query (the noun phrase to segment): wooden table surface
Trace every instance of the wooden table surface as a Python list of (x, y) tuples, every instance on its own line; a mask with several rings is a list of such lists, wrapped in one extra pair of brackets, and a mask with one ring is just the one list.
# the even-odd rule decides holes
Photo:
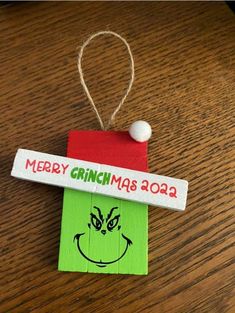
[[(234, 221), (234, 158), (235, 54), (235, 16), (225, 3), (113, 2), (18, 3), (17, 4), (0, 8), (0, 52), (1, 76), (0, 80), (1, 174), (1, 299), (0, 312), (48, 312), (145, 313), (235, 312)], [(189, 191), (187, 209), (183, 214), (153, 207), (149, 207), (149, 274), (145, 276), (105, 275), (57, 272), (57, 266), (63, 189), (18, 180), (9, 176), (15, 153), (19, 147), (65, 156), (67, 136), (69, 129), (99, 129), (99, 125), (80, 84), (76, 66), (77, 49), (90, 34), (100, 30), (113, 30), (124, 36), (130, 44), (135, 59), (136, 77), (132, 91), (116, 118), (113, 129), (126, 130), (134, 120), (145, 119), (152, 125), (153, 135), (149, 143), (149, 168), (151, 172), (189, 180)], [(86, 49), (83, 64), (86, 80), (103, 118), (106, 122), (125, 90), (129, 77), (129, 60), (124, 46), (117, 39), (110, 37), (100, 38)]]

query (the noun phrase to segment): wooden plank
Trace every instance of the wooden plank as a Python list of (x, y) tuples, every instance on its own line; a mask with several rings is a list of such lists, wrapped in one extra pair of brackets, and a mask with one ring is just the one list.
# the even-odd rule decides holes
[(68, 271), (77, 271), (77, 262), (79, 262), (79, 271), (83, 272), (87, 272), (88, 268), (88, 261), (79, 254), (78, 254), (76, 249), (71, 249), (72, 245), (76, 245), (76, 237), (80, 234), (87, 234), (81, 236), (80, 244), (83, 252), (88, 255), (89, 251), (89, 229), (87, 226), (87, 220), (89, 220), (89, 215), (90, 211), (83, 208), (90, 208), (92, 199), (91, 198), (91, 194), (83, 192), (70, 189), (65, 189), (64, 194), (61, 229), (60, 246), (58, 268), (59, 270)]
[[(37, 182), (48, 184), (101, 194), (152, 205), (175, 210), (183, 211), (186, 206), (186, 202), (188, 186), (188, 182), (184, 180), (167, 177), (134, 170), (97, 163), (52, 155), (29, 150), (19, 149), (16, 155), (12, 171), (12, 176)], [(128, 156), (128, 165), (131, 159), (135, 165), (138, 160), (135, 155), (133, 160), (132, 155)], [(120, 154), (122, 159), (127, 158), (126, 152)], [(109, 152), (111, 156), (113, 152)], [(97, 152), (92, 153), (97, 155)]]
[[(119, 241), (120, 233), (118, 227), (118, 223), (111, 231), (108, 225), (114, 216), (120, 215), (120, 206), (121, 200), (113, 198), (95, 194), (92, 197), (92, 202), (91, 213), (98, 217), (100, 214), (103, 221), (102, 226), (100, 230), (95, 228), (91, 221), (90, 224), (90, 240), (89, 257), (97, 262), (88, 262), (88, 271), (91, 272), (114, 273), (118, 273), (118, 265), (119, 251)], [(112, 215), (108, 220), (107, 218), (112, 211)], [(113, 210), (111, 209), (117, 208)]]
[(148, 206), (138, 203), (122, 200), (121, 201), (121, 224), (122, 234), (126, 237), (120, 236), (120, 254), (125, 250), (126, 242), (125, 238), (128, 238), (130, 241), (130, 245), (128, 250), (127, 257), (120, 260), (119, 265), (119, 273), (131, 274), (133, 273), (142, 275), (148, 273), (148, 264), (146, 261), (148, 258), (148, 240), (145, 239), (148, 238), (148, 226), (146, 222), (148, 219)]

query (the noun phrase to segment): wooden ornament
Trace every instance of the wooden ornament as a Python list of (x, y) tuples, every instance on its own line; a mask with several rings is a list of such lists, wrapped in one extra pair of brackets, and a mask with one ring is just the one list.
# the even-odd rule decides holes
[[(66, 271), (78, 271), (104, 273), (134, 274), (143, 275), (147, 274), (148, 270), (148, 209), (147, 205), (130, 201), (118, 199), (114, 193), (112, 197), (91, 192), (87, 192), (65, 189), (64, 196), (61, 231), (61, 236), (59, 260), (59, 270)], [(127, 167), (131, 167), (132, 169), (146, 171), (147, 169), (147, 144), (143, 144), (139, 145), (131, 139), (127, 132), (97, 131), (71, 131), (69, 135), (67, 156), (76, 159), (85, 159), (94, 164), (99, 164), (101, 172), (106, 172), (106, 167), (101, 164), (102, 162), (115, 166), (114, 169), (120, 169), (116, 166)], [(125, 154), (121, 153), (125, 148)], [(102, 179), (106, 180), (104, 174)], [(101, 184), (98, 186), (109, 186)]]

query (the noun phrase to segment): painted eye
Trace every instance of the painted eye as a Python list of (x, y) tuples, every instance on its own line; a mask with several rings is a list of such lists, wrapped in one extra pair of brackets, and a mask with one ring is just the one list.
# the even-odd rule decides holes
[(111, 231), (116, 227), (119, 221), (119, 219), (120, 215), (118, 215), (116, 216), (108, 222), (107, 227), (108, 230)]
[(91, 217), (91, 221), (92, 225), (97, 229), (95, 230), (100, 230), (102, 226), (102, 224), (98, 218), (94, 215), (92, 213)]

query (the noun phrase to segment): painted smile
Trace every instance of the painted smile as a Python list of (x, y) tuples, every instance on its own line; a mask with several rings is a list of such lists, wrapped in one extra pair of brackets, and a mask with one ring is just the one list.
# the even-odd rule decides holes
[(100, 267), (104, 267), (108, 265), (116, 262), (120, 260), (126, 253), (129, 247), (132, 243), (132, 241), (124, 235), (122, 234), (123, 239), (127, 240), (126, 241), (126, 246), (121, 256), (116, 259), (112, 261), (105, 262), (101, 260), (97, 261), (98, 260), (93, 260), (86, 256), (82, 250), (81, 251), (80, 242), (80, 237), (86, 233), (82, 233), (80, 234), (76, 234), (74, 237), (74, 241), (77, 240), (77, 248), (80, 253), (84, 258)]

